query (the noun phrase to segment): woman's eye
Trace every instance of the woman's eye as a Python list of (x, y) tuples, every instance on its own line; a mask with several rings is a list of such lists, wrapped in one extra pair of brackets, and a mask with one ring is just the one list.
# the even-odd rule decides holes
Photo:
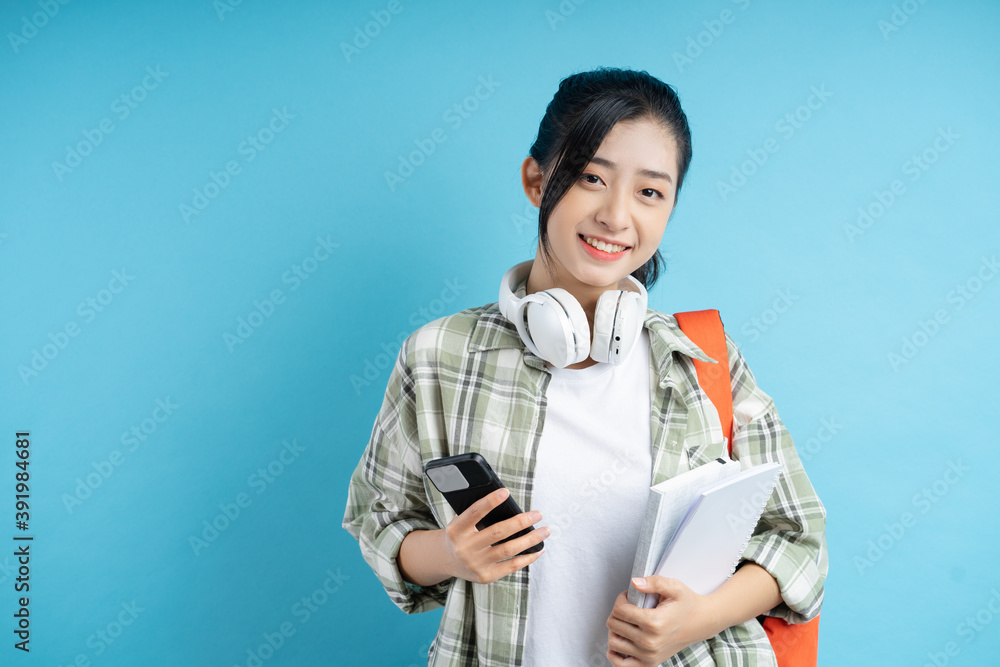
[[(590, 184), (596, 184), (601, 182), (600, 178), (594, 174), (588, 174), (584, 173), (581, 177), (586, 182)], [(588, 180), (593, 179), (595, 180)]]
[(650, 188), (646, 188), (640, 191), (643, 193), (652, 193), (653, 198), (663, 198), (663, 194), (654, 189)]

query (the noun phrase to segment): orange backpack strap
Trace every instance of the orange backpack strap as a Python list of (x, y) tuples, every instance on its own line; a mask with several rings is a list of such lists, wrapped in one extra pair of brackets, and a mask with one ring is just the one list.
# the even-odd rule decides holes
[(774, 650), (779, 667), (816, 667), (818, 658), (818, 630), (820, 614), (803, 624), (790, 624), (783, 620), (776, 617), (765, 616), (762, 625)]
[[(732, 451), (733, 408), (727, 344), (719, 311), (713, 309), (678, 313), (674, 315), (681, 329), (693, 343), (718, 363), (693, 360), (697, 374), (699, 384), (711, 400), (719, 414), (724, 435), (728, 438), (730, 456)], [(818, 636), (819, 614), (807, 623), (799, 624), (789, 624), (780, 618), (765, 616), (762, 624), (775, 653), (779, 667), (816, 667), (818, 658)]]
[(693, 343), (718, 363), (693, 360), (700, 386), (708, 396), (718, 412), (722, 423), (723, 435), (728, 439), (730, 455), (732, 451), (732, 431), (733, 417), (732, 392), (729, 369), (727, 346), (720, 314), (716, 309), (676, 313), (675, 317), (681, 329)]

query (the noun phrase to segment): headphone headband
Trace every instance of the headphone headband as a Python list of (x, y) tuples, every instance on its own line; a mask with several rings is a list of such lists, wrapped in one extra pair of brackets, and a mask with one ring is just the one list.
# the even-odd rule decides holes
[[(513, 315), (518, 299), (514, 292), (520, 281), (526, 279), (529, 274), (534, 260), (528, 260), (513, 266), (506, 271), (501, 282), (498, 305), (501, 312), (508, 319), (513, 320)], [(644, 306), (648, 301), (648, 294), (644, 285), (630, 274), (623, 279), (634, 287), (633, 291), (641, 295)]]

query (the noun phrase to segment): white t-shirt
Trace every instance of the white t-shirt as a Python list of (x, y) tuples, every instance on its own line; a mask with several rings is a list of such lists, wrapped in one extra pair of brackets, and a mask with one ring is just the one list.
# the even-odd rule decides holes
[(528, 619), (524, 665), (548, 667), (606, 665), (608, 627), (606, 623), (618, 594), (627, 588), (648, 495), (652, 471), (650, 424), (650, 356), (648, 331), (644, 328), (635, 349), (621, 366), (599, 363), (583, 369), (550, 368), (553, 374), (547, 390), (547, 410), (537, 453), (531, 506), (544, 516), (536, 526), (548, 526), (552, 533), (545, 541), (546, 552), (529, 567)]

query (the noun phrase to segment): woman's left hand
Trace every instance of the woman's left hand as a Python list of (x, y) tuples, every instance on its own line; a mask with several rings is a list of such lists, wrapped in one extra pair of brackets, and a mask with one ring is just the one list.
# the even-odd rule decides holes
[(619, 594), (606, 625), (609, 629), (607, 659), (616, 667), (652, 667), (660, 664), (688, 646), (717, 634), (712, 627), (707, 596), (697, 594), (677, 579), (652, 575), (643, 579), (634, 579), (632, 585), (642, 592), (660, 594), (660, 600), (657, 606), (651, 609), (640, 608), (628, 602), (626, 592)]

